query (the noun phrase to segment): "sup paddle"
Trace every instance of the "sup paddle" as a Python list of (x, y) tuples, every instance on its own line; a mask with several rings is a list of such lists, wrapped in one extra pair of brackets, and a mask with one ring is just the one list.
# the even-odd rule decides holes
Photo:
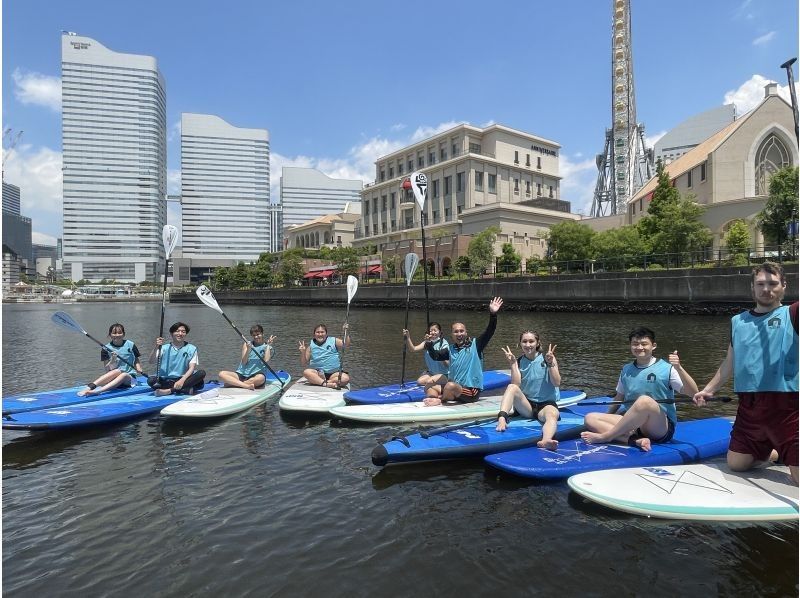
[[(419, 263), (419, 256), (415, 253), (408, 253), (405, 258), (404, 265), (406, 275), (407, 291), (404, 329), (408, 330), (409, 311), (410, 301), (410, 286), (415, 272)], [(404, 388), (404, 380), (407, 348), (408, 342), (407, 337), (403, 337), (403, 344), (401, 378), (400, 388)]]
[(340, 366), (337, 387), (342, 388), (341, 379), (343, 371), (344, 355), (346, 347), (347, 335), (347, 327), (349, 315), (350, 304), (358, 289), (358, 280), (354, 275), (349, 275), (347, 279), (347, 304), (344, 333), (343, 338), (342, 354), (340, 360)]
[[(162, 230), (162, 240), (165, 253), (164, 278), (163, 282), (162, 299), (160, 319), (159, 336), (163, 338), (164, 322), (166, 301), (167, 281), (167, 274), (169, 259), (177, 243), (178, 237), (178, 231), (176, 227), (172, 225), (165, 225)], [(160, 385), (158, 378), (162, 356), (162, 345), (159, 345), (158, 349), (156, 369), (156, 381), (152, 388), (159, 389)]]
[(410, 177), (412, 190), (416, 201), (420, 209), (421, 239), (422, 246), (423, 268), (424, 277), (423, 278), (425, 300), (426, 318), (426, 322), (430, 322), (428, 291), (428, 281), (427, 277), (428, 271), (428, 266), (426, 253), (425, 222), (426, 218), (425, 205), (427, 194), (428, 181), (425, 173), (419, 172), (413, 172)]
[[(75, 332), (79, 332), (105, 349), (108, 350), (108, 348), (105, 344), (93, 337), (85, 330), (67, 313), (59, 311), (55, 313), (51, 316), (51, 320), (57, 325), (68, 330)], [(117, 358), (118, 359), (136, 371), (135, 364), (132, 363), (118, 355)], [(143, 377), (148, 375), (142, 371)]]
[[(228, 316), (224, 312), (216, 300), (211, 290), (205, 285), (200, 285), (196, 290), (196, 294), (202, 303), (221, 314), (225, 319), (239, 335), (245, 344), (250, 344), (242, 333)], [(278, 381), (283, 389), (285, 383), (278, 375), (268, 363), (251, 345), (251, 349), (261, 361), (275, 377)]]
[[(565, 406), (564, 408), (583, 406), (599, 406), (622, 405), (626, 403), (623, 401), (608, 401), (604, 402), (581, 402), (571, 405)], [(680, 398), (676, 399), (663, 399), (659, 400), (653, 399), (657, 403), (667, 404), (682, 403), (689, 403), (693, 402), (693, 398)], [(724, 396), (722, 397), (711, 397), (706, 399), (707, 403), (713, 401), (726, 403), (733, 401), (732, 397)]]

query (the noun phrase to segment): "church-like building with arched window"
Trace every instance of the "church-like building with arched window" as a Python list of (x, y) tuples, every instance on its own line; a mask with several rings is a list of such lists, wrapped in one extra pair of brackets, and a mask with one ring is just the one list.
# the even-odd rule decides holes
[[(798, 152), (791, 106), (777, 94), (777, 84), (771, 83), (765, 87), (765, 97), (754, 109), (734, 121), (665, 167), (674, 187), (685, 197), (690, 195), (707, 209), (702, 218), (713, 234), (713, 250), (722, 248), (725, 234), (735, 220), (743, 220), (747, 223), (754, 248), (761, 249), (771, 241), (765, 240), (756, 223), (756, 216), (764, 208), (769, 192), (769, 179), (774, 172), (786, 166), (797, 166)], [(628, 202), (625, 224), (634, 224), (645, 214), (657, 182), (655, 176)]]

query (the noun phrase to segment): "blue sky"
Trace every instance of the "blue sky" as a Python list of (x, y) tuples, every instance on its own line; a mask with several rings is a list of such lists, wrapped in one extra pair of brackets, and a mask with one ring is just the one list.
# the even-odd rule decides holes
[[(563, 198), (572, 202), (574, 212), (588, 213), (596, 174), (593, 157), (603, 148), (605, 128), (610, 125), (611, 0), (428, 1), (408, 0), (403, 2), (295, 0), (291, 2), (228, 0), (110, 2), (91, 0), (4, 0), (3, 5), (3, 127), (24, 131), (21, 141), (5, 162), (6, 180), (22, 187), (22, 213), (33, 218), (34, 242), (52, 242), (61, 232), (60, 35), (61, 29), (92, 37), (113, 51), (154, 56), (166, 80), (169, 134), (168, 153), (170, 193), (180, 192), (180, 113), (212, 113), (237, 126), (269, 129), (271, 142), (273, 194), (277, 194), (281, 165), (315, 166), (332, 176), (373, 180), (375, 158), (463, 121), (479, 126), (495, 122), (560, 142)], [(798, 8), (796, 0), (632, 0), (634, 66), (638, 115), (651, 141), (692, 115), (733, 100), (741, 114), (761, 100), (765, 80), (777, 81), (789, 98), (786, 76), (779, 64), (798, 54)], [(173, 207), (171, 222), (180, 215)]]

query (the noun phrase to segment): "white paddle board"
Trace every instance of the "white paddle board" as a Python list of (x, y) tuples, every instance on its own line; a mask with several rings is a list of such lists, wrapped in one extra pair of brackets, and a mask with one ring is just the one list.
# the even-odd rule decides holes
[[(203, 418), (227, 416), (243, 411), (260, 404), (277, 395), (281, 389), (280, 383), (274, 380), (268, 383), (262, 388), (251, 390), (240, 388), (220, 388), (195, 395), (172, 404), (162, 409), (161, 414), (165, 416)], [(288, 374), (284, 381), (289, 382)]]
[(777, 520), (798, 520), (798, 487), (792, 483), (787, 467), (775, 466), (760, 468), (745, 472), (733, 472), (723, 463), (628, 468), (587, 472), (571, 476), (568, 481), (570, 488), (585, 498), (614, 509), (636, 514), (661, 518), (734, 521)]
[(331, 408), (345, 405), (344, 393), (349, 390), (349, 385), (340, 389), (311, 385), (303, 376), (284, 393), (279, 402), (279, 408), (284, 411), (297, 412), (328, 413)]
[[(374, 423), (408, 423), (434, 421), (450, 421), (470, 419), (490, 418), (497, 416), (502, 398), (502, 393), (484, 396), (474, 403), (451, 403), (434, 406), (426, 406), (423, 401), (412, 402), (338, 406), (330, 409), (330, 415), (338, 419)], [(585, 393), (578, 391), (565, 391), (563, 399), (557, 403), (564, 406), (578, 402), (586, 397)]]

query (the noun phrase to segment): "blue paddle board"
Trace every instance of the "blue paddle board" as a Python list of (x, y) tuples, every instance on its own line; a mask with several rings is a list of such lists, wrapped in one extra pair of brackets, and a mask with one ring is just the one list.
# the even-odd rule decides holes
[[(107, 424), (158, 412), (166, 406), (186, 398), (187, 395), (173, 394), (157, 397), (153, 391), (143, 394), (110, 398), (90, 402), (48, 409), (43, 409), (4, 416), (2, 422), (2, 428), (7, 429), (44, 430), (56, 430), (100, 424)], [(217, 381), (205, 383), (202, 392), (221, 386)]]
[[(398, 384), (374, 387), (348, 391), (344, 395), (345, 400), (352, 403), (363, 404), (376, 404), (424, 401), (425, 395), (424, 387), (411, 380), (402, 386)], [(506, 370), (485, 370), (484, 375), (484, 391), (492, 390), (507, 386), (510, 382), (510, 372)]]
[(565, 478), (583, 472), (608, 469), (635, 467), (649, 467), (661, 465), (679, 465), (725, 454), (728, 448), (733, 423), (730, 419), (718, 417), (692, 421), (678, 422), (673, 439), (667, 443), (653, 444), (651, 451), (644, 452), (638, 448), (613, 444), (587, 444), (578, 439), (561, 442), (557, 451), (550, 451), (533, 447), (485, 456), (486, 463), (502, 471), (525, 477), (548, 479)]
[[(512, 418), (504, 432), (496, 432), (497, 419), (481, 423), (475, 422), (429, 430), (394, 438), (375, 447), (372, 452), (372, 463), (378, 466), (383, 466), (389, 463), (462, 458), (472, 458), (503, 451), (507, 451), (532, 446), (542, 438), (541, 424), (537, 421), (524, 418)], [(574, 414), (564, 410), (558, 423), (555, 439), (574, 438), (583, 430), (583, 416)]]
[(137, 385), (130, 387), (112, 389), (101, 394), (85, 396), (78, 396), (78, 392), (87, 389), (86, 384), (69, 388), (54, 390), (27, 393), (3, 397), (2, 402), (2, 411), (3, 415), (64, 406), (144, 393), (151, 391), (144, 376), (136, 377)]

